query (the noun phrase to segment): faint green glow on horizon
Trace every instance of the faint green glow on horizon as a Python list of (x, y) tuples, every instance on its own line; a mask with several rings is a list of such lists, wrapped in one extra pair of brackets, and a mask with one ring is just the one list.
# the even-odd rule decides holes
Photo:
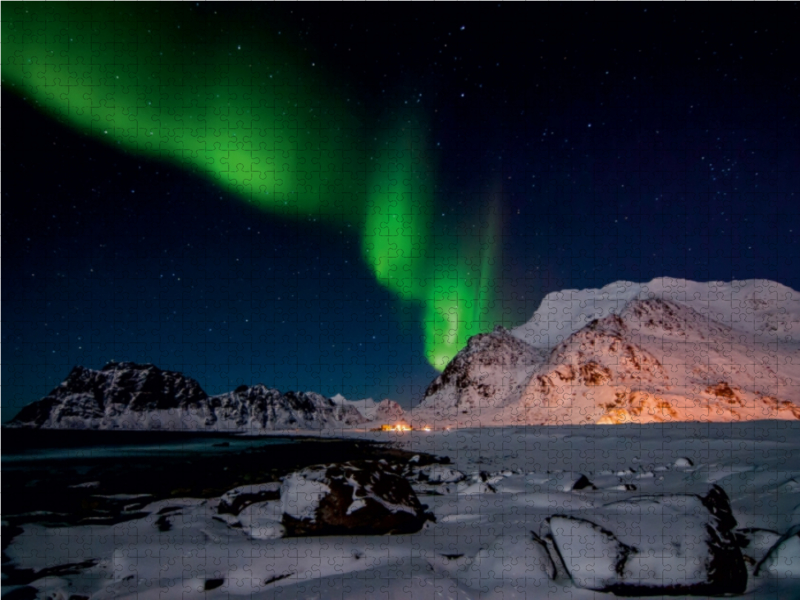
[(69, 125), (135, 153), (166, 160), (204, 176), (243, 199), (268, 211), (295, 218), (315, 218), (325, 225), (351, 223), (361, 233), (362, 253), (379, 283), (406, 301), (421, 304), (427, 360), (440, 371), (471, 336), (494, 326), (494, 274), (499, 232), (497, 218), (490, 218), (479, 242), (437, 232), (433, 225), (435, 169), (429, 150), (423, 114), (409, 113), (369, 128), (336, 89), (317, 75), (312, 64), (299, 64), (300, 54), (267, 39), (271, 37), (244, 25), (226, 28), (217, 21), (192, 14), (184, 5), (107, 2), (21, 3), (3, 4), (2, 83)]

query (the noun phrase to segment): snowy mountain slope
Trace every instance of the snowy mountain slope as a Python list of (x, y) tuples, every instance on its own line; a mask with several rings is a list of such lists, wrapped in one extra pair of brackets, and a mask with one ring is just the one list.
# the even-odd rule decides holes
[(339, 404), (314, 392), (281, 392), (263, 385), (242, 386), (231, 392), (209, 397), (196, 381), (177, 372), (165, 371), (151, 364), (119, 363), (111, 362), (99, 371), (76, 366), (66, 379), (43, 399), (23, 408), (10, 424), (11, 426), (45, 428), (145, 429), (241, 431), (255, 431), (289, 429), (317, 429), (358, 425), (368, 421), (350, 404)]
[(283, 393), (262, 384), (252, 386), (241, 386), (232, 392), (208, 398), (208, 412), (203, 423), (205, 427), (251, 431), (261, 429), (275, 430), (286, 429), (317, 429), (332, 426), (336, 427), (357, 425), (367, 420), (353, 407), (348, 405), (338, 405), (321, 395), (313, 392), (289, 392)]
[(715, 321), (764, 341), (794, 334), (800, 341), (800, 293), (776, 282), (761, 279), (729, 282), (698, 282), (664, 277), (655, 279), (648, 283), (614, 282), (600, 289), (565, 290), (548, 294), (530, 320), (526, 323), (512, 330), (513, 335), (537, 348), (552, 348), (593, 320), (621, 313), (632, 300), (658, 298), (682, 304)]
[(110, 362), (99, 371), (77, 366), (70, 372), (66, 379), (41, 400), (24, 407), (10, 424), (37, 427), (63, 427), (68, 428), (92, 422), (105, 422), (112, 423), (132, 418), (141, 419), (142, 415), (157, 414), (176, 409), (184, 411), (199, 407), (209, 398), (196, 381), (176, 372), (164, 371), (152, 365), (143, 365), (127, 362), (120, 363)]
[[(503, 335), (527, 343), (516, 347), (513, 355), (523, 357), (510, 367), (508, 345), (496, 348), (471, 341), (430, 388), (423, 402), (413, 411), (415, 423), (462, 426), (523, 423), (537, 424), (645, 422), (675, 420), (725, 421), (769, 418), (800, 419), (800, 344), (790, 334), (800, 332), (800, 294), (778, 284), (761, 280), (705, 284), (660, 278), (648, 284), (615, 283), (598, 290), (567, 291), (548, 295), (529, 322)], [(494, 382), (492, 397), (480, 398), (483, 380)], [(479, 378), (472, 375), (476, 364), (483, 365)], [(473, 403), (458, 402), (462, 397), (477, 398)], [(537, 361), (535, 350), (547, 357)]]
[(504, 327), (497, 327), (492, 333), (475, 335), (469, 341), (467, 347), (457, 354), (440, 375), (429, 385), (423, 401), (416, 412), (431, 412), (439, 418), (461, 414), (480, 415), (482, 411), (495, 408), (510, 396), (520, 393), (534, 366), (543, 362), (547, 354), (517, 339)]
[(405, 412), (401, 406), (396, 402), (389, 399), (385, 399), (377, 403), (371, 398), (356, 400), (348, 400), (340, 394), (337, 394), (330, 399), (335, 403), (344, 406), (349, 406), (355, 409), (367, 420), (377, 424), (387, 424), (394, 423), (405, 418)]
[(388, 399), (383, 399), (377, 406), (375, 412), (372, 417), (372, 420), (377, 424), (387, 423), (389, 424), (394, 423), (405, 418), (406, 414), (402, 407), (395, 401)]

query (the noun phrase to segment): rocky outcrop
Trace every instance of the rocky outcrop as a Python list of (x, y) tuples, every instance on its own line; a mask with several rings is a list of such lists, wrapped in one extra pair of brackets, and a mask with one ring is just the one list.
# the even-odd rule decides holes
[(283, 514), (282, 523), (288, 536), (361, 534), (377, 535), (389, 533), (412, 533), (418, 531), (427, 519), (431, 518), (406, 479), (392, 470), (385, 460), (375, 461), (355, 461), (337, 464), (326, 464), (309, 467), (288, 476), (284, 481), (280, 491)]
[(544, 354), (513, 336), (505, 328), (498, 326), (492, 333), (475, 335), (468, 342), (467, 347), (460, 351), (437, 378), (427, 388), (424, 399), (418, 408), (419, 412), (429, 410), (441, 414), (469, 413), (499, 406), (515, 392), (527, 380), (535, 366), (543, 362)]

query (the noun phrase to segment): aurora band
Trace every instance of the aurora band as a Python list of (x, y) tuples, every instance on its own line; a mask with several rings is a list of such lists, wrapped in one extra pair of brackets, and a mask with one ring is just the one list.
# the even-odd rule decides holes
[(418, 112), (390, 115), (369, 127), (338, 87), (317, 74), (312, 64), (298, 64), (299, 53), (241, 22), (224, 22), (194, 14), (185, 4), (105, 2), (21, 3), (3, 4), (2, 85), (24, 97), (61, 122), (130, 152), (168, 161), (207, 178), (242, 200), (273, 213), (339, 227), (347, 224), (360, 233), (363, 257), (379, 282), (403, 300), (421, 305), (426, 357), (432, 366), (441, 371), (472, 335), (492, 328), (494, 272), (499, 235), (497, 218), (492, 216), (479, 236), (452, 236), (433, 231), (435, 164), (429, 152), (425, 117)]

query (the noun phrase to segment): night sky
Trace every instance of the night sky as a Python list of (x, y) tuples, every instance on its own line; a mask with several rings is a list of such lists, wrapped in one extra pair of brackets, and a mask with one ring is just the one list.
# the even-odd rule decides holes
[[(3, 421), (56, 386), (76, 364), (98, 369), (110, 360), (148, 362), (194, 377), (210, 395), (252, 383), (352, 397), (392, 398), (411, 408), (438, 371), (430, 363), (449, 355), (472, 333), (522, 324), (548, 292), (669, 276), (700, 281), (767, 278), (800, 290), (800, 70), (799, 5), (750, 3), (711, 10), (683, 4), (578, 5), (518, 4), (439, 5), (254, 3), (236, 4), (137, 4), (90, 8), (136, 41), (156, 27), (157, 41), (96, 45), (103, 81), (98, 89), (139, 59), (139, 77), (159, 52), (189, 71), (261, 108), (276, 96), (242, 95), (232, 75), (247, 67), (254, 80), (283, 76), (279, 101), (313, 107), (344, 133), (328, 146), (344, 191), (327, 192), (326, 173), (308, 184), (308, 196), (280, 196), (281, 180), (269, 181), (274, 196), (289, 198), (291, 211), (257, 197), (249, 179), (207, 170), (201, 159), (167, 145), (146, 147), (118, 126), (137, 117), (124, 104), (124, 85), (111, 109), (76, 86), (65, 110), (51, 90), (30, 88), (31, 40), (6, 23), (32, 18), (4, 6), (2, 172), (2, 345)], [(423, 151), (396, 160), (413, 181), (398, 191), (416, 199), (406, 208), (418, 216), (396, 231), (374, 228), (375, 189), (397, 184), (370, 178), (370, 165), (405, 145)], [(149, 90), (176, 122), (219, 111), (207, 94), (199, 105), (186, 79), (180, 86), (165, 75)], [(443, 295), (456, 279), (475, 295), (457, 306), (473, 319), (445, 345), (432, 315), (448, 311)], [(408, 243), (398, 263), (374, 260), (383, 234)], [(90, 127), (78, 115), (100, 105), (105, 110)], [(82, 65), (81, 49), (52, 53)], [(408, 273), (387, 275), (379, 264)]]

